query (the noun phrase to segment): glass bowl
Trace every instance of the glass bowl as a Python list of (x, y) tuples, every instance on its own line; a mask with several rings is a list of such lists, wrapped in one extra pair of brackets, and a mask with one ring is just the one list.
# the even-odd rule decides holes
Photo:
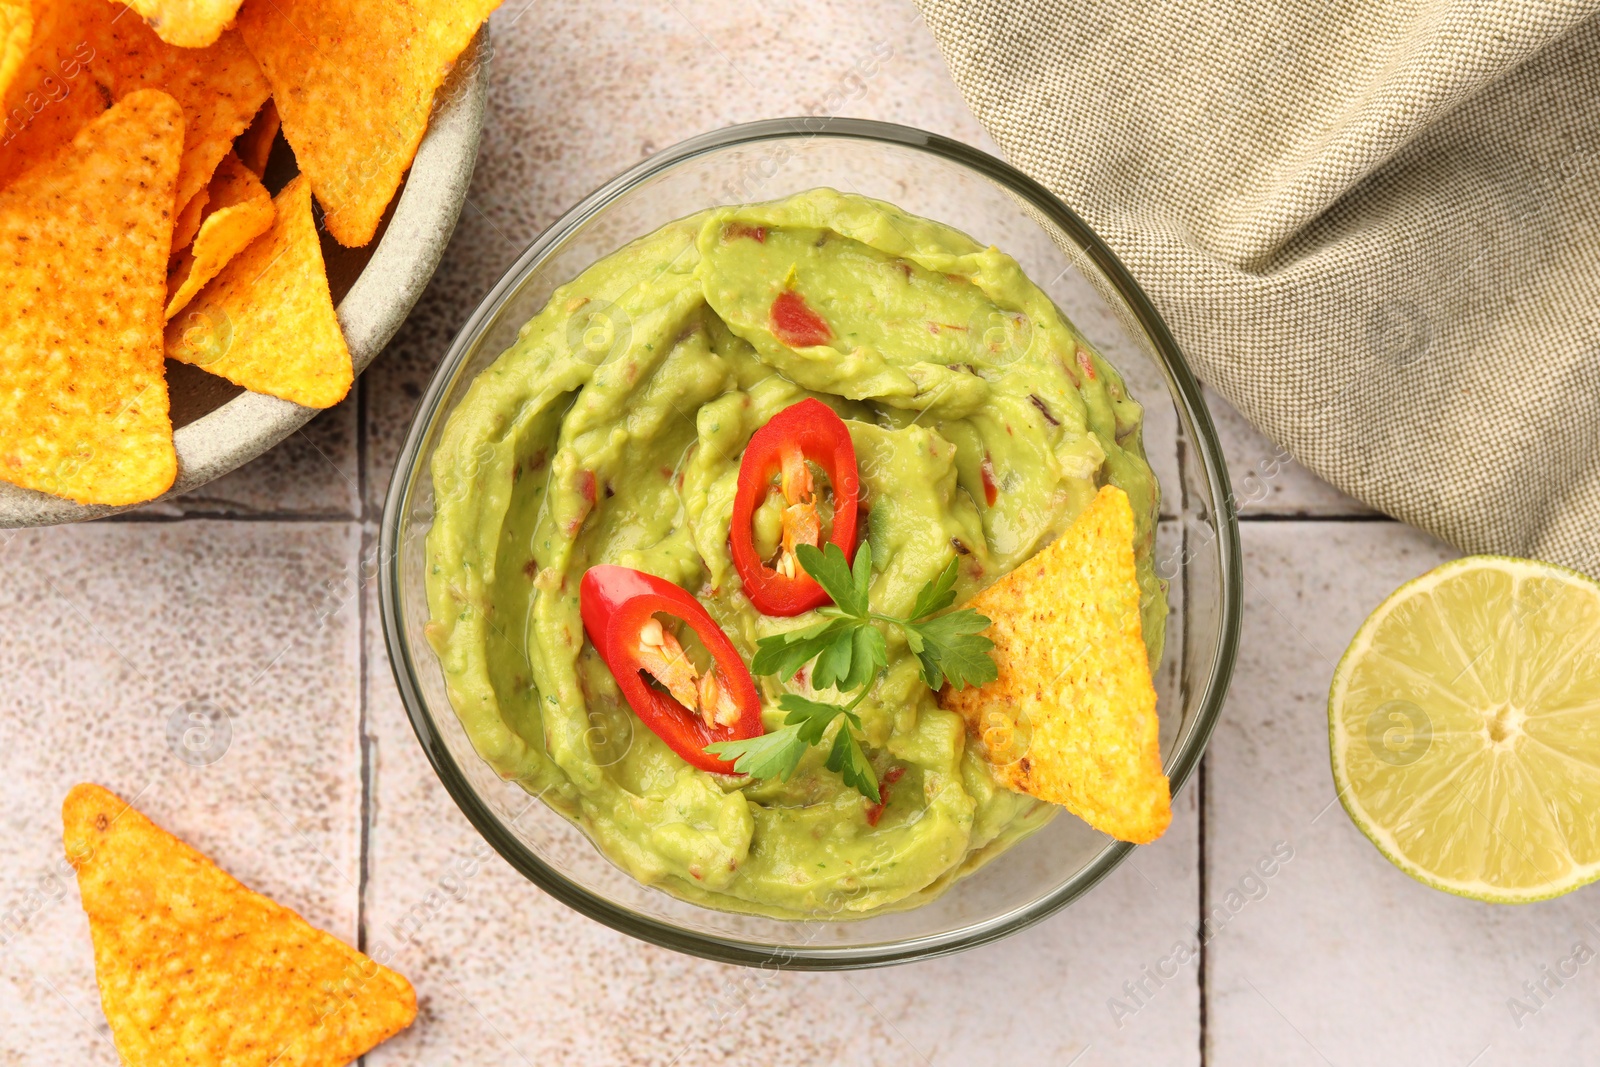
[(400, 453), (381, 521), (381, 616), (399, 691), (427, 756), (463, 813), (508, 862), (555, 898), (610, 927), (665, 947), (726, 962), (801, 969), (844, 969), (889, 964), (951, 953), (1004, 937), (1043, 919), (1091, 889), (1132, 849), (1065, 813), (923, 907), (847, 921), (788, 921), (707, 909), (641, 884), (603, 857), (582, 831), (513, 782), (504, 781), (477, 755), (447, 698), (441, 669), (422, 632), (429, 618), (424, 586), (424, 538), (434, 514), (430, 463), (441, 429), (474, 376), (504, 351), (554, 290), (599, 258), (670, 221), (712, 206), (772, 199), (821, 185), (887, 200), (909, 212), (944, 222), (1010, 254), (1125, 377), (1130, 390), (1146, 406), (1145, 442), (1164, 497), (1157, 546), (1157, 570), (1170, 584), (1169, 637), (1157, 678), (1163, 761), (1175, 794), (1196, 767), (1218, 716), (1235, 658), (1240, 616), (1240, 551), (1235, 511), (1221, 450), (1197, 383), (1149, 300), (1102, 240), (1048, 190), (1003, 162), (955, 141), (911, 128), (861, 120), (787, 119), (746, 124), (697, 137), (653, 156), (576, 205), (527, 249), (471, 316), (432, 379)]

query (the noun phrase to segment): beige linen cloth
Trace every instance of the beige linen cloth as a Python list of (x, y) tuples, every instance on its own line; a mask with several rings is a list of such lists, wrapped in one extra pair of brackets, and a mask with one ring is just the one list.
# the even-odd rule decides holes
[(970, 105), (1014, 163), (1053, 189), (1108, 241), (1149, 293), (1201, 376), (1307, 467), (1359, 499), (1466, 549), (1543, 558), (1600, 576), (1600, 17), (1600, 2), (1416, 0), (918, 0)]

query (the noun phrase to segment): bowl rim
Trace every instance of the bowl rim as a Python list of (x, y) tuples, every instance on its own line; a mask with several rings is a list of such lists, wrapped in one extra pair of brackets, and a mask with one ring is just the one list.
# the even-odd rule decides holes
[(1067, 233), (1115, 287), (1153, 343), (1195, 433), (1189, 444), (1211, 484), (1220, 562), (1219, 641), (1193, 727), (1168, 770), (1174, 797), (1198, 765), (1221, 712), (1237, 655), (1241, 621), (1242, 565), (1236, 506), (1219, 440), (1199, 385), (1160, 314), (1112, 250), (1071, 208), (1038, 182), (1002, 160), (952, 138), (908, 126), (867, 119), (789, 117), (739, 124), (697, 135), (658, 152), (599, 187), (556, 220), (518, 256), (465, 322), (428, 383), (393, 467), (379, 528), (379, 606), (385, 642), (399, 694), (423, 751), (458, 808), (496, 851), (524, 876), (565, 905), (620, 932), (672, 950), (725, 963), (795, 970), (839, 970), (884, 966), (947, 955), (995, 941), (1038, 923), (1083, 895), (1120, 864), (1134, 846), (1112, 841), (1070, 882), (1025, 905), (958, 930), (879, 943), (841, 947), (807, 945), (773, 946), (690, 930), (635, 912), (594, 894), (547, 865), (505, 828), (469, 783), (432, 721), (415, 680), (419, 671), (401, 631), (399, 615), (399, 526), (410, 505), (410, 488), (425, 433), (435, 418), (447, 384), (536, 262), (621, 195), (691, 158), (729, 147), (799, 137), (822, 137), (869, 141), (926, 152), (974, 170), (1017, 195)]

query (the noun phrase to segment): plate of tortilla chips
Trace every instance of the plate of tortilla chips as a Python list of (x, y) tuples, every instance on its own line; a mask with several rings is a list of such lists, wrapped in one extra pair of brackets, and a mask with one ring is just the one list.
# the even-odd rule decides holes
[(482, 123), (489, 52), (484, 24), (496, 0), (134, 0), (0, 0), (0, 527), (79, 521), (194, 488), (253, 459), (346, 395), (356, 377), (398, 329), (436, 267), (466, 198)]

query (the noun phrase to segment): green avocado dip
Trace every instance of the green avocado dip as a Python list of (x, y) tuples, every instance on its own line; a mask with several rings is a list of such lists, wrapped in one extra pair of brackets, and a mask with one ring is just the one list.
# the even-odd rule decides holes
[[(760, 637), (817, 622), (815, 610), (790, 618), (765, 617), (752, 607), (729, 555), (730, 517), (742, 452), (753, 433), (790, 404), (815, 396), (844, 419), (858, 458), (862, 539), (873, 550), (872, 607), (903, 616), (922, 587), (958, 558), (957, 605), (1049, 544), (1108, 482), (1127, 492), (1137, 518), (1136, 551), (1152, 665), (1160, 661), (1167, 601), (1151, 564), (1158, 488), (1141, 446), (1142, 411), (1119, 377), (1010, 258), (947, 227), (868, 199), (818, 188), (777, 202), (711, 210), (670, 224), (602, 259), (553, 294), (511, 347), (475, 379), (443, 429), (432, 463), (436, 512), (426, 545), (431, 639), (456, 713), (483, 759), (582, 827), (606, 856), (641, 881), (702, 905), (787, 918), (849, 918), (922, 904), (1046, 822), (1058, 809), (997, 785), (955, 713), (941, 709), (899, 633), (886, 630), (889, 661), (858, 708), (866, 750), (886, 791), (879, 808), (826, 767), (824, 749), (810, 749), (788, 781), (716, 774), (691, 767), (636, 718), (580, 621), (579, 581), (590, 566), (615, 563), (668, 579), (696, 596), (748, 664)], [(774, 336), (770, 308), (782, 292), (796, 291), (832, 328), (829, 343), (793, 349)], [(812, 696), (804, 678), (755, 677), (767, 731), (784, 722), (776, 701), (786, 691)]]

